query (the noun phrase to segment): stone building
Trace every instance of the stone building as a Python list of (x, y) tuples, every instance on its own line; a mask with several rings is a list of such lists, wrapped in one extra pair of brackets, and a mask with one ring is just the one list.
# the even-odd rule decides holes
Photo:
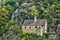
[(22, 31), (25, 32), (30, 33), (34, 33), (42, 36), (44, 34), (42, 33), (47, 33), (47, 20), (45, 19), (36, 19), (36, 18), (33, 20), (25, 20), (22, 26)]
[[(36, 3), (35, 2), (31, 2), (31, 3), (22, 3), (21, 6), (18, 9), (17, 8), (13, 15), (12, 15), (12, 19), (14, 19), (14, 22), (20, 25), (22, 25), (22, 31), (24, 31), (24, 32), (28, 32), (28, 31), (32, 33), (41, 34), (42, 35), (42, 34), (47, 32), (47, 20), (46, 19), (37, 19), (37, 20), (25, 20), (25, 19), (28, 19), (25, 17), (25, 13), (27, 11), (27, 12), (31, 12), (31, 8), (34, 4), (38, 10), (40, 8), (40, 2), (36, 2)], [(21, 21), (19, 20), (19, 16), (21, 16), (24, 19)], [(32, 17), (31, 19), (33, 19)], [(23, 22), (23, 25), (22, 25)], [(25, 20), (25, 21), (24, 20)], [(26, 31), (27, 30), (27, 31)]]

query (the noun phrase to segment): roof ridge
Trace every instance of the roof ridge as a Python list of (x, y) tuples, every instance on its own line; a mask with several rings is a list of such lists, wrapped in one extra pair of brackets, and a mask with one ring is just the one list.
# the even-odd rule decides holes
[(35, 23), (34, 20), (25, 20), (23, 24), (23, 25), (27, 26), (28, 25), (33, 25), (37, 26), (41, 25), (45, 25), (46, 24), (44, 23), (48, 21), (43, 19), (38, 19)]

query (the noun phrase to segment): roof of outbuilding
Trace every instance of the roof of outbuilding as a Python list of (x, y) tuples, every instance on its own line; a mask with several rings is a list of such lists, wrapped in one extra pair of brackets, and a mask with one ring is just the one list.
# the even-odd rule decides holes
[(34, 20), (25, 20), (22, 26), (37, 26), (46, 25), (44, 24), (48, 21), (45, 19), (39, 19), (38, 21), (37, 19), (35, 23)]
[(60, 27), (60, 24), (58, 24), (58, 27)]
[(60, 31), (60, 24), (58, 24), (57, 29), (57, 31)]
[(60, 27), (60, 24), (58, 24), (57, 29), (57, 31)]

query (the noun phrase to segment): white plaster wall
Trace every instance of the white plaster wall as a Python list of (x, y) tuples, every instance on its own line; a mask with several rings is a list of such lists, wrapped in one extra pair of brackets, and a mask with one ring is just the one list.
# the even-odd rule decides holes
[[(38, 28), (37, 34), (42, 36), (44, 31), (42, 26), (38, 26), (39, 30)], [(40, 28), (39, 29), (39, 27), (40, 27)]]
[[(34, 34), (37, 34), (42, 36), (43, 35), (43, 27), (42, 26), (37, 26), (37, 28), (35, 28), (35, 26), (22, 26), (22, 30), (23, 32), (34, 33)], [(25, 28), (26, 27), (26, 29)], [(39, 27), (41, 27), (39, 28)], [(30, 28), (31, 27), (31, 28)], [(38, 30), (37, 29), (38, 29)], [(37, 30), (37, 31), (36, 30)]]

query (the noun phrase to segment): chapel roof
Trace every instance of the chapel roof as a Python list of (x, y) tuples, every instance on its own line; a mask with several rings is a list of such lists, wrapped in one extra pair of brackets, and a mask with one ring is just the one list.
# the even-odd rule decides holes
[(35, 23), (34, 20), (25, 20), (22, 26), (39, 26), (43, 25), (44, 26), (47, 21), (46, 19), (39, 19), (38, 21), (37, 19)]

